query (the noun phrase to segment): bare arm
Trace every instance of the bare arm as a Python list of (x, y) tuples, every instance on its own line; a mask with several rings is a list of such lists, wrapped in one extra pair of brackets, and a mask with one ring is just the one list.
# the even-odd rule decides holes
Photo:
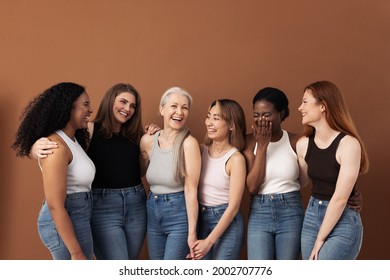
[(56, 139), (53, 137), (59, 144), (59, 148), (55, 150), (51, 156), (40, 160), (41, 161), (43, 181), (45, 197), (49, 210), (52, 216), (57, 229), (61, 237), (69, 251), (72, 259), (86, 259), (78, 241), (71, 221), (69, 215), (64, 206), (67, 194), (67, 188), (66, 184), (67, 180), (67, 172), (68, 164), (71, 160), (72, 156), (68, 148), (60, 139)]
[(51, 142), (49, 138), (45, 138), (43, 137), (39, 139), (33, 144), (33, 145), (30, 153), (33, 158), (40, 159), (46, 158), (48, 155), (53, 154), (53, 149), (57, 149), (59, 147), (58, 146), (57, 142), (52, 141)]
[(340, 165), (340, 169), (336, 185), (335, 191), (328, 205), (323, 222), (322, 222), (310, 259), (317, 259), (319, 251), (323, 245), (327, 237), (339, 220), (346, 206), (348, 199), (355, 184), (359, 174), (361, 155), (361, 148), (359, 142), (354, 138), (350, 136), (345, 136), (340, 142), (336, 155), (337, 160)]
[(141, 177), (145, 176), (147, 168), (149, 164), (150, 155), (153, 147), (153, 137), (155, 136), (148, 134), (144, 134), (140, 141), (140, 161), (141, 173)]
[[(58, 148), (58, 143), (54, 141), (51, 141), (49, 138), (43, 137), (39, 139), (33, 144), (33, 145), (31, 149), (31, 156), (37, 159), (41, 158), (45, 158), (49, 155), (53, 153), (53, 150)], [(88, 130), (90, 138), (91, 139), (93, 134), (94, 128), (94, 123), (92, 122), (88, 122)]]
[(309, 178), (307, 172), (307, 164), (305, 160), (305, 158), (308, 146), (308, 138), (304, 136), (300, 138), (297, 142), (296, 147), (298, 160), (299, 168), (299, 180), (301, 187), (305, 187), (309, 182)]
[(222, 236), (225, 231), (229, 226), (234, 218), (237, 214), (239, 210), (245, 186), (246, 170), (245, 161), (244, 157), (241, 153), (237, 152), (229, 159), (226, 168), (227, 172), (230, 176), (229, 199), (228, 206), (215, 227), (205, 240), (197, 240), (195, 248), (195, 258), (200, 259), (204, 257), (209, 251), (218, 239)]
[(188, 219), (188, 244), (190, 249), (190, 253), (191, 257), (194, 257), (193, 249), (195, 241), (197, 240), (197, 232), (196, 232), (198, 216), (198, 185), (201, 168), (201, 156), (198, 142), (194, 137), (190, 136), (185, 139), (183, 144), (184, 146), (186, 174), (184, 185), (184, 189)]
[(244, 153), (247, 163), (248, 167), (246, 181), (246, 185), (248, 190), (250, 194), (258, 194), (259, 190), (265, 179), (266, 173), (266, 159), (267, 147), (270, 142), (272, 134), (272, 123), (263, 117), (258, 126), (257, 124), (252, 126), (253, 132), (253, 137), (257, 144), (257, 148), (256, 155), (253, 155), (253, 151), (246, 150)]

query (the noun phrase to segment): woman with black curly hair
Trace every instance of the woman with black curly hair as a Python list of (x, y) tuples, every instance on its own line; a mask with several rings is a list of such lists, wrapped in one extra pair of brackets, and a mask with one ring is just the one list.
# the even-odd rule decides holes
[(52, 156), (40, 159), (39, 163), (42, 173), (45, 198), (38, 219), (38, 229), (41, 240), (51, 253), (53, 259), (62, 260), (93, 259), (93, 241), (90, 223), (92, 210), (91, 186), (95, 173), (95, 167), (93, 163), (84, 151), (89, 140), (89, 135), (87, 129), (88, 122), (92, 110), (88, 94), (82, 86), (72, 83), (59, 83), (46, 90), (32, 101), (25, 109), (22, 120), (12, 147), (20, 157), (29, 156), (33, 144), (42, 137), (46, 137), (58, 143), (58, 148), (52, 151)]
[[(87, 153), (96, 166), (96, 174), (92, 184), (93, 209), (91, 221), (94, 243), (94, 249), (95, 257), (100, 260), (133, 260), (139, 258), (144, 241), (147, 221), (146, 210), (146, 193), (141, 178), (145, 172), (145, 168), (141, 165), (139, 143), (141, 136), (145, 133), (153, 134), (161, 128), (153, 124), (143, 127), (141, 107), (141, 98), (139, 92), (129, 83), (117, 83), (108, 89), (101, 102), (94, 120), (89, 122), (88, 127), (90, 138)], [(55, 142), (42, 138), (33, 145), (31, 153), (35, 158), (48, 158), (57, 146)]]

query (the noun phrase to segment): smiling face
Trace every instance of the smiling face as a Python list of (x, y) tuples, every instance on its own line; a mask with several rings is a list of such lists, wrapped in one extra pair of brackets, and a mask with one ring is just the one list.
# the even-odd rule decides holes
[(164, 119), (164, 127), (169, 127), (173, 129), (181, 129), (186, 123), (189, 114), (189, 110), (190, 106), (189, 101), (187, 97), (179, 93), (173, 93), (168, 96), (166, 101), (164, 105), (160, 107), (160, 112)]
[(134, 114), (137, 106), (136, 102), (136, 98), (133, 93), (127, 92), (122, 92), (116, 96), (113, 105), (113, 109), (112, 109), (115, 122), (117, 123), (119, 127), (130, 119)]
[(277, 132), (281, 130), (281, 124), (283, 115), (283, 112), (279, 112), (277, 111), (272, 103), (265, 100), (259, 100), (254, 104), (253, 111), (253, 117), (254, 123), (258, 126), (260, 126), (260, 122), (262, 119), (266, 119), (272, 123), (272, 127), (273, 133)]
[(231, 130), (226, 120), (224, 120), (221, 116), (219, 107), (215, 104), (210, 110), (206, 118), (205, 123), (207, 131), (207, 135), (209, 139), (214, 140), (222, 140), (227, 137), (228, 137)]
[(70, 119), (69, 123), (73, 126), (75, 130), (78, 129), (85, 129), (87, 128), (91, 113), (93, 112), (88, 94), (84, 92), (74, 101)]
[(325, 111), (325, 107), (324, 104), (318, 102), (314, 97), (311, 90), (309, 89), (304, 92), (304, 94), (302, 100), (302, 104), (299, 106), (298, 110), (301, 112), (302, 116), (302, 124), (305, 125), (313, 125), (313, 123), (317, 122), (321, 118), (324, 111)]

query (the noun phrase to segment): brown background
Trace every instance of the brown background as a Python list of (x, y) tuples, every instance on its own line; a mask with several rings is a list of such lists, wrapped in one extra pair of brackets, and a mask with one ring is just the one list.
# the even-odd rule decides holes
[[(91, 98), (95, 112), (104, 93), (113, 83), (128, 82), (134, 85), (142, 95), (144, 123), (161, 122), (158, 113), (159, 98), (167, 88), (176, 85), (186, 88), (193, 96), (195, 101), (189, 123), (192, 133), (201, 141), (205, 132), (204, 121), (208, 104), (215, 98), (232, 98), (241, 103), (246, 112), (248, 128), (251, 122), (251, 99), (260, 88), (267, 86), (279, 87), (289, 95), (291, 114), (284, 127), (292, 131), (301, 131), (300, 116), (297, 110), (301, 100), (303, 86), (318, 80), (330, 80), (337, 84), (344, 93), (352, 115), (367, 146), (371, 161), (371, 171), (360, 178), (358, 185), (364, 197), (364, 208), (361, 214), (364, 225), (364, 241), (359, 259), (390, 259), (389, 237), (390, 233), (388, 200), (390, 196), (388, 163), (389, 153), (389, 133), (388, 117), (390, 98), (390, 2), (386, 0), (269, 1), (265, 0), (133, 0), (85, 0), (81, 1), (25, 0), (0, 0), (0, 107), (1, 129), (0, 148), (1, 156), (0, 177), (2, 182), (0, 190), (0, 259), (50, 259), (50, 255), (42, 244), (37, 233), (36, 221), (43, 195), (40, 171), (35, 160), (17, 158), (10, 148), (23, 109), (32, 98), (51, 85), (63, 81), (72, 81), (85, 85)], [(242, 207), (247, 215), (248, 200), (245, 196)], [(303, 189), (305, 205), (310, 189)], [(148, 258), (145, 249), (141, 258)]]

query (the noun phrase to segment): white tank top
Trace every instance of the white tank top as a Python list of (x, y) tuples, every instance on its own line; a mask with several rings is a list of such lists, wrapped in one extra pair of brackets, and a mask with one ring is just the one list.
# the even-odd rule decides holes
[(77, 141), (77, 140), (74, 141), (67, 136), (61, 129), (55, 132), (57, 134), (64, 140), (71, 151), (73, 156), (72, 162), (68, 165), (67, 180), (67, 194), (82, 192), (89, 192), (91, 189), (91, 185), (95, 175), (95, 166), (94, 164)]
[[(266, 163), (266, 169), (265, 180), (258, 193), (259, 194), (285, 193), (300, 190), (299, 177), (299, 170), (297, 156), (290, 144), (288, 133), (283, 129), (283, 136), (278, 142), (270, 142), (267, 148)], [(256, 154), (257, 148), (257, 142), (253, 153)]]
[(229, 199), (230, 177), (226, 172), (226, 163), (231, 156), (238, 150), (234, 147), (222, 156), (218, 158), (211, 158), (208, 153), (208, 147), (204, 146), (202, 154), (202, 158), (201, 173), (199, 181), (199, 204), (206, 206), (215, 206), (228, 203)]

